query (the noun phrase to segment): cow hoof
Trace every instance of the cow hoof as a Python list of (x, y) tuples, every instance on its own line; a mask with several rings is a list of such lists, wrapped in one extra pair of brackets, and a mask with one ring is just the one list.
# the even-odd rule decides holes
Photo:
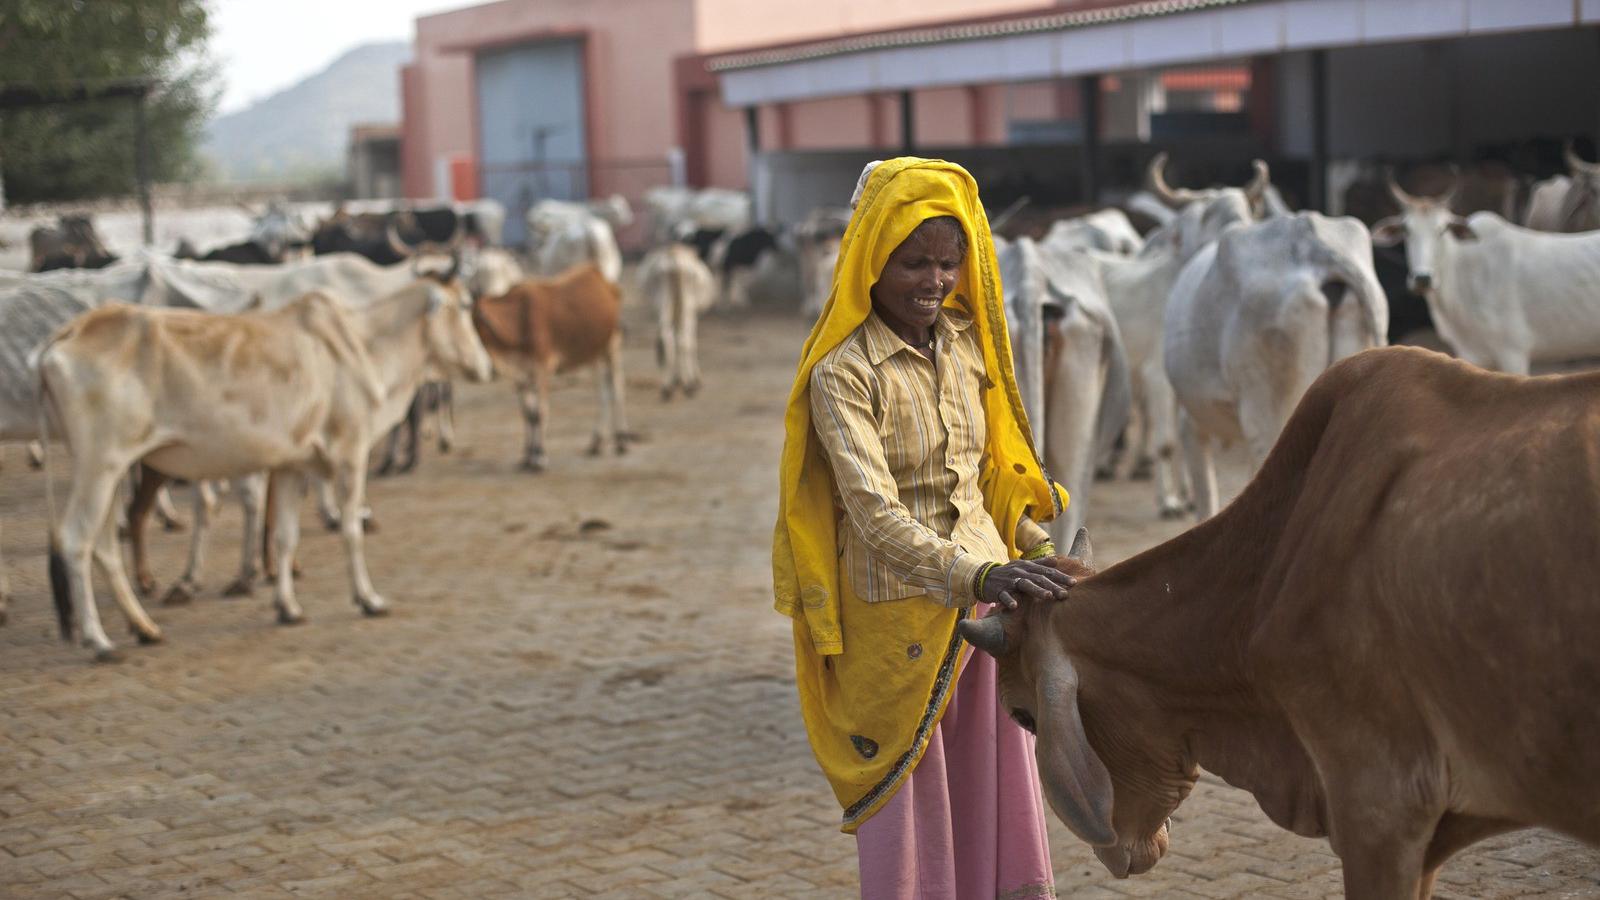
[(1094, 472), (1094, 480), (1097, 482), (1108, 482), (1114, 480), (1116, 476), (1115, 470), (1111, 468), (1096, 468)]
[(698, 393), (701, 386), (697, 383), (686, 385), (684, 391), (686, 397), (691, 398), (695, 397)]
[(162, 600), (162, 606), (181, 606), (190, 604), (194, 599), (197, 586), (192, 587), (180, 582), (172, 586)]
[(597, 437), (591, 444), (586, 452), (589, 457), (598, 457), (602, 455), (603, 451), (603, 441)]
[(162, 528), (165, 533), (180, 533), (184, 532), (186, 528), (185, 524), (181, 521), (173, 519), (167, 519), (162, 522)]
[(8, 613), (6, 609), (0, 606), (0, 626), (4, 626), (7, 622), (8, 618)]
[(1188, 514), (1187, 510), (1181, 507), (1166, 507), (1159, 510), (1159, 517), (1163, 520), (1173, 520), (1185, 518)]
[(381, 600), (374, 602), (363, 602), (358, 599), (357, 603), (364, 615), (370, 618), (374, 618), (387, 616), (390, 612), (389, 607)]
[(97, 664), (113, 664), (122, 662), (124, 658), (122, 653), (114, 647), (106, 647), (102, 648), (97, 648), (94, 652), (93, 661)]
[(441, 439), (438, 444), (439, 453), (448, 454), (453, 450), (453, 443), (447, 440)]
[(154, 633), (146, 633), (142, 632), (137, 629), (131, 629), (137, 641), (140, 645), (147, 646), (159, 644), (163, 642), (164, 638), (162, 634), (158, 631)]
[(336, 533), (340, 531), (340, 524), (338, 520), (333, 518), (324, 517), (322, 521), (325, 528), (328, 532)]
[(1129, 473), (1129, 479), (1135, 481), (1149, 481), (1153, 476), (1153, 472), (1154, 466), (1153, 461), (1147, 459), (1137, 461)]
[(621, 456), (627, 454), (628, 447), (626, 443), (620, 440), (616, 444), (614, 449), (615, 455)]
[(280, 609), (277, 615), (277, 624), (284, 626), (293, 626), (302, 624), (305, 620), (304, 613), (295, 613), (291, 614), (284, 610)]
[(149, 597), (155, 593), (158, 586), (155, 580), (151, 577), (141, 577), (137, 579), (136, 588), (139, 594), (143, 597)]
[(663, 387), (660, 393), (661, 400), (664, 402), (671, 402), (675, 393), (674, 389), (667, 387)]
[(363, 533), (368, 535), (380, 533), (380, 526), (377, 520), (373, 517), (369, 516), (362, 520), (362, 527)]
[(241, 578), (237, 578), (222, 590), (222, 597), (232, 598), (247, 597), (253, 595), (253, 580), (248, 580)]
[(545, 472), (545, 465), (542, 460), (524, 459), (519, 466), (522, 471), (534, 474)]

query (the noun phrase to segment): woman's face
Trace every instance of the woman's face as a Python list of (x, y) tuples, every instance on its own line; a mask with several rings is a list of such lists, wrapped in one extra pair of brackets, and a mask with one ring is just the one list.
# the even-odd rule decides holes
[(964, 258), (959, 226), (952, 222), (929, 221), (922, 224), (893, 251), (871, 291), (874, 308), (895, 331), (922, 332), (933, 326), (942, 303), (955, 287)]

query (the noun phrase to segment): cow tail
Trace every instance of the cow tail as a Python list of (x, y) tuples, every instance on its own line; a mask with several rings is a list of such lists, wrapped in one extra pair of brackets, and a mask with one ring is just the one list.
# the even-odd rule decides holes
[(74, 630), (74, 619), (68, 570), (58, 539), (58, 516), (54, 493), (54, 481), (50, 466), (50, 448), (49, 413), (51, 404), (48, 386), (43, 367), (43, 355), (49, 344), (36, 357), (38, 385), (38, 422), (44, 472), (47, 507), (47, 525), (49, 537), (48, 564), (48, 576), (61, 639), (70, 643)]

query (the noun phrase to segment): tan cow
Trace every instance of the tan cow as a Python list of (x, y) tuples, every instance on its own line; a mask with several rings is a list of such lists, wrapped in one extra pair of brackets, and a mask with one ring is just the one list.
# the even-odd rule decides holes
[(43, 401), (73, 453), (73, 485), (52, 538), (52, 579), (64, 636), (70, 636), (74, 616), (82, 638), (100, 659), (114, 658), (114, 649), (101, 626), (87, 575), (91, 554), (107, 575), (114, 595), (142, 641), (160, 640), (160, 631), (144, 612), (128, 583), (108, 522), (118, 477), (139, 460), (165, 475), (197, 481), (271, 471), (276, 508), (275, 542), (278, 553), (275, 601), (280, 622), (292, 625), (303, 618), (289, 570), (298, 538), (298, 505), (306, 473), (334, 480), (355, 601), (370, 616), (388, 611), (367, 574), (360, 526), (368, 450), (401, 416), (417, 386), (428, 375), (458, 373), (482, 381), (492, 376), (491, 363), (471, 325), (469, 298), (459, 280), (447, 275), (423, 280), (359, 308), (321, 293), (308, 294), (271, 313), (232, 315), (111, 304), (84, 314), (58, 332), (41, 352), (39, 364)]
[(697, 327), (699, 316), (712, 306), (716, 298), (716, 282), (711, 270), (702, 262), (692, 246), (670, 243), (654, 249), (641, 262), (638, 275), (641, 293), (657, 313), (659, 330), (657, 340), (658, 361), (664, 371), (661, 397), (670, 401), (679, 388), (690, 398), (699, 390), (701, 382), (698, 362)]
[(1596, 705), (1600, 566), (1600, 373), (1534, 378), (1494, 374), (1422, 349), (1388, 348), (1363, 353), (1332, 366), (1308, 391), (1257, 476), (1220, 514), (1166, 543), (1096, 574), (1088, 566), (1086, 537), (1059, 567), (1081, 576), (1069, 600), (959, 624), (965, 638), (1000, 659), (1000, 698), (1020, 723), (1038, 731), (1036, 752), (1047, 798), (1057, 814), (1118, 877), (1148, 871), (1167, 849), (1166, 823), (1204, 768), (1252, 794), (1272, 821), (1303, 836), (1327, 836), (1343, 863), (1345, 896), (1367, 900), (1424, 900), (1448, 857), (1484, 837), (1522, 827), (1547, 827), (1600, 847), (1600, 706)]
[(627, 436), (620, 332), (621, 294), (615, 282), (605, 277), (595, 265), (587, 263), (572, 268), (555, 278), (522, 280), (502, 295), (480, 298), (473, 307), (474, 323), (498, 370), (515, 381), (528, 430), (522, 468), (535, 473), (544, 469), (543, 421), (548, 405), (549, 382), (555, 374), (599, 364), (599, 412), (590, 455), (600, 454), (608, 440), (618, 454), (625, 452)]

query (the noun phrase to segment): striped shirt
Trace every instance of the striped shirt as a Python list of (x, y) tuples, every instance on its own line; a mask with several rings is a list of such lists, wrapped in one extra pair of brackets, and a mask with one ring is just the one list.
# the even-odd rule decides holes
[[(812, 422), (834, 473), (836, 499), (848, 524), (838, 528), (840, 557), (857, 595), (870, 602), (925, 595), (949, 607), (973, 604), (972, 580), (983, 563), (1007, 561), (1007, 548), (984, 505), (978, 479), (985, 460), (986, 431), (981, 392), (994, 387), (985, 370), (981, 349), (966, 314), (945, 308), (935, 323), (935, 362), (912, 349), (873, 312), (853, 334), (816, 364), (809, 379)], [(1025, 518), (1018, 524), (1017, 545), (1028, 550), (1049, 538), (1045, 530)]]

